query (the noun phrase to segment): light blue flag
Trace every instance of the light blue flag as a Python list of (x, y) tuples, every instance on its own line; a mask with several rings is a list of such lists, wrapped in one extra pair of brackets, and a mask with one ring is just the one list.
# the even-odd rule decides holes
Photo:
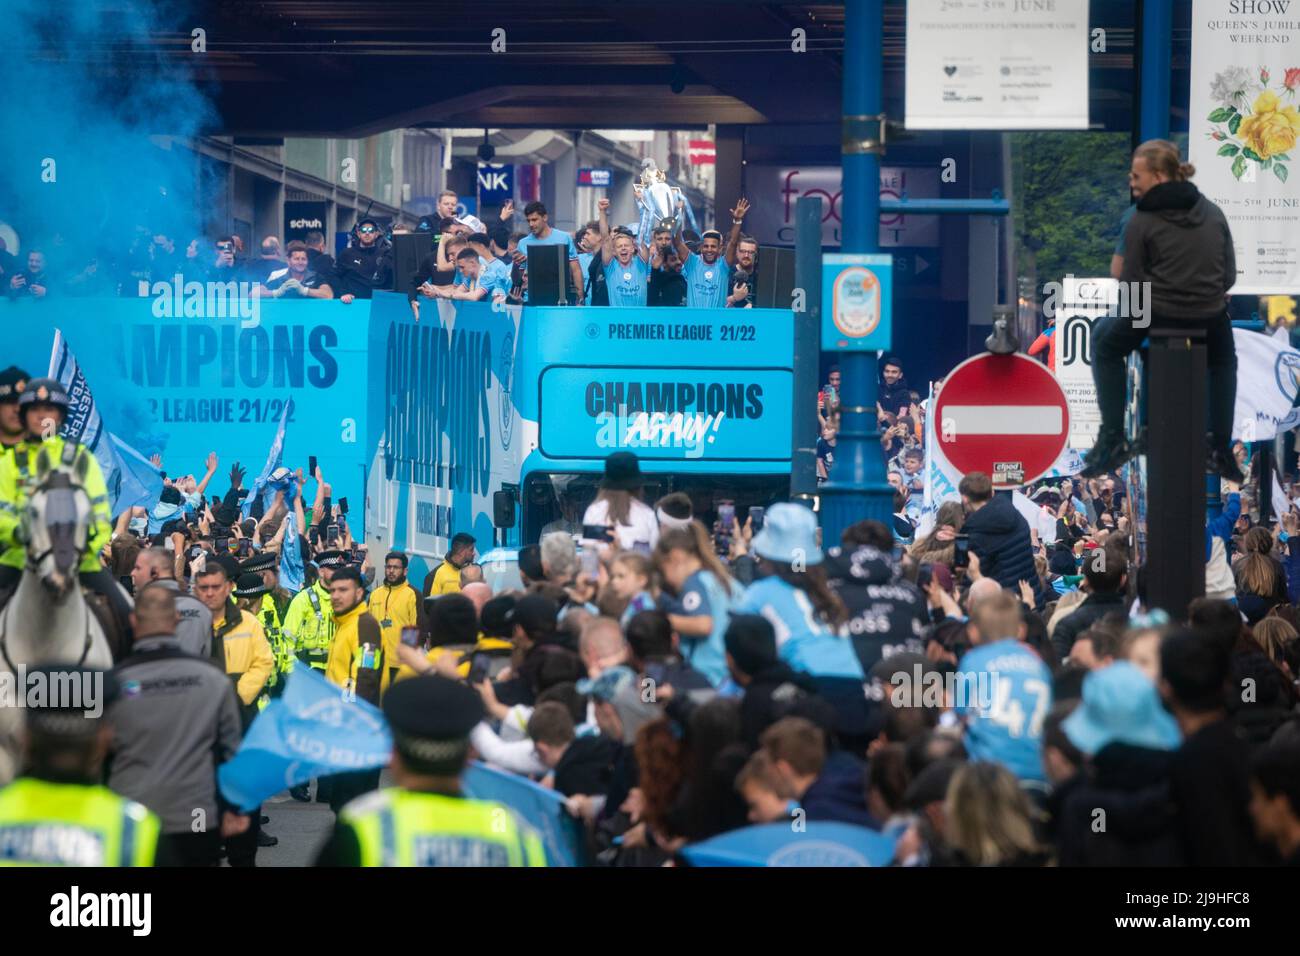
[(544, 788), (524, 777), (491, 768), (477, 761), (472, 761), (462, 778), (462, 788), (466, 796), (476, 799), (497, 801), (511, 808), (540, 834), (549, 867), (575, 867), (583, 865), (584, 836), (581, 823), (567, 811), (564, 796), (551, 789)]
[(344, 698), (344, 691), (318, 675), (314, 669), (300, 666), (292, 669), (283, 695), (269, 704), (254, 720), (235, 757), (218, 769), (218, 782), (225, 800), (249, 812), (275, 793), (318, 777), (386, 766), (391, 756), (392, 736), (380, 710), (365, 701)]
[(242, 514), (244, 518), (250, 517), (253, 502), (261, 496), (264, 510), (268, 508), (275, 489), (268, 489), (268, 485), (274, 472), (281, 467), (287, 415), (292, 404), (291, 400), (286, 400), (273, 442), (268, 452), (268, 456), (264, 467), (254, 482), (250, 492), (242, 504)]
[(893, 859), (898, 832), (885, 833), (858, 826), (835, 822), (808, 822), (802, 832), (795, 832), (789, 822), (778, 822), (734, 830), (684, 848), (680, 853), (690, 865), (700, 867), (860, 867), (887, 866)]
[(137, 463), (124, 463), (118, 449), (126, 446), (119, 441), (115, 445), (100, 416), (88, 383), (60, 330), (55, 329), (48, 376), (59, 381), (68, 392), (70, 403), (60, 434), (65, 440), (80, 442), (95, 456), (104, 477), (109, 496), (111, 513), (114, 518), (133, 506), (149, 507), (161, 493), (161, 477), (149, 462), (131, 450), (132, 455), (142, 458), (143, 468)]
[(280, 585), (290, 592), (301, 591), (305, 582), (305, 575), (294, 507), (294, 502), (299, 490), (296, 480), (291, 476), (288, 481), (285, 499), (288, 512), (285, 519), (287, 523), (280, 554)]
[(138, 451), (110, 431), (108, 437), (117, 454), (117, 458), (120, 465), (117, 500), (121, 506), (114, 509), (114, 513), (119, 513), (129, 507), (151, 507), (159, 500), (164, 486), (162, 474), (153, 464)]

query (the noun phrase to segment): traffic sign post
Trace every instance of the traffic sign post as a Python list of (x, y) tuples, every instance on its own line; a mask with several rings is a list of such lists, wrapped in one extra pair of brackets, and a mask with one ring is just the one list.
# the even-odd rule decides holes
[(935, 431), (945, 458), (963, 475), (977, 470), (988, 474), (995, 489), (1006, 490), (1034, 482), (1050, 471), (1068, 443), (1070, 417), (1066, 397), (1055, 377), (1044, 366), (1020, 353), (1001, 355), (984, 353), (962, 362), (944, 381), (933, 409)]

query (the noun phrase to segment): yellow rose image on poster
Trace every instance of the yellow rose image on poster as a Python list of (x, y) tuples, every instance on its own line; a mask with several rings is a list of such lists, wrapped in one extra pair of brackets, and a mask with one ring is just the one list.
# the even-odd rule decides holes
[(1238, 132), (1239, 138), (1264, 160), (1286, 152), (1295, 147), (1300, 130), (1300, 114), (1294, 106), (1281, 107), (1279, 97), (1272, 92), (1263, 92), (1256, 100), (1253, 106), (1253, 114), (1242, 120)]
[[(1261, 171), (1271, 169), (1280, 182), (1287, 183), (1290, 154), (1300, 138), (1300, 113), (1294, 105), (1283, 105), (1282, 96), (1293, 97), (1299, 74), (1294, 66), (1283, 71), (1282, 94), (1269, 89), (1270, 73), (1267, 68), (1259, 69), (1257, 82), (1244, 68), (1233, 67), (1216, 76), (1212, 84), (1212, 95), (1221, 104), (1206, 117), (1214, 126), (1208, 135), (1221, 144), (1216, 154), (1232, 160), (1231, 172), (1240, 181), (1249, 163), (1256, 163)], [(1255, 92), (1254, 99), (1250, 101), (1250, 92)]]

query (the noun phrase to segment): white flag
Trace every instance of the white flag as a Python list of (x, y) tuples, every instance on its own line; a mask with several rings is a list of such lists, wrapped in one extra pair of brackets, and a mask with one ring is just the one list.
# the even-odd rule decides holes
[(1266, 441), (1300, 424), (1300, 411), (1292, 407), (1297, 394), (1297, 376), (1300, 372), (1300, 352), (1290, 346), (1286, 330), (1279, 337), (1234, 328), (1233, 332), (1237, 358), (1237, 388), (1234, 413), (1233, 438), (1247, 442)]

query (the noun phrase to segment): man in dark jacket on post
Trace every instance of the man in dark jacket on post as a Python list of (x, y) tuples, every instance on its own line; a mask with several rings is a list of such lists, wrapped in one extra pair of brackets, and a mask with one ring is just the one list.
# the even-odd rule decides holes
[(1016, 509), (1009, 495), (995, 496), (988, 475), (982, 472), (970, 472), (960, 482), (959, 491), (968, 514), (962, 529), (969, 537), (970, 550), (978, 557), (980, 573), (1016, 594), (1020, 581), (1028, 581), (1035, 591), (1039, 590), (1028, 523)]
[(1057, 623), (1052, 636), (1052, 643), (1058, 663), (1068, 657), (1075, 641), (1081, 634), (1107, 614), (1116, 611), (1125, 612), (1127, 576), (1127, 558), (1121, 546), (1108, 541), (1104, 547), (1092, 551), (1084, 555), (1083, 571), (1089, 594), (1080, 605)]
[(1086, 479), (1109, 473), (1138, 452), (1123, 437), (1127, 355), (1139, 346), (1152, 329), (1205, 329), (1209, 379), (1211, 444), (1206, 468), (1233, 482), (1244, 480), (1230, 449), (1238, 362), (1225, 297), (1238, 278), (1233, 241), (1225, 214), (1189, 181), (1195, 167), (1181, 162), (1176, 144), (1165, 140), (1151, 140), (1141, 144), (1134, 153), (1129, 180), (1132, 191), (1139, 197), (1135, 212), (1124, 231), (1120, 311), (1102, 320), (1095, 329), (1093, 370), (1103, 425), (1081, 473)]

